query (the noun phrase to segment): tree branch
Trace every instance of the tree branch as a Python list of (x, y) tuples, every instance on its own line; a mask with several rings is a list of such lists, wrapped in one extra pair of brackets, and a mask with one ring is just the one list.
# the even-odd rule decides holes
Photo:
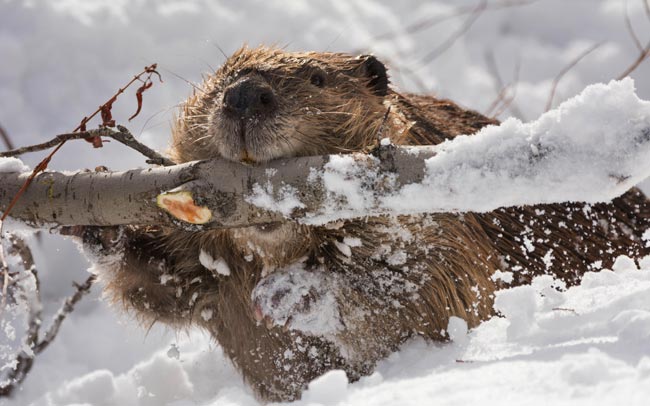
[[(48, 172), (39, 174), (12, 212), (12, 217), (40, 227), (49, 226), (149, 224), (196, 229), (240, 227), (289, 219), (320, 224), (339, 219), (387, 214), (391, 215), (461, 211), (486, 212), (507, 206), (554, 203), (570, 201), (592, 203), (610, 201), (650, 175), (650, 104), (635, 96), (632, 80), (590, 86), (580, 95), (529, 124), (512, 119), (499, 126), (487, 127), (473, 137), (459, 137), (437, 146), (401, 147), (382, 145), (370, 154), (333, 155), (279, 159), (257, 167), (219, 159), (192, 162), (174, 166), (131, 170), (124, 172), (82, 172), (71, 174)], [(0, 208), (6, 207), (28, 174), (0, 173)]]
[(174, 165), (174, 162), (136, 140), (127, 128), (117, 125), (117, 131), (110, 128), (106, 127), (88, 131), (62, 134), (56, 136), (52, 139), (43, 143), (33, 145), (10, 150), (8, 151), (0, 152), (0, 157), (12, 157), (19, 156), (26, 153), (41, 151), (54, 147), (66, 141), (78, 139), (92, 139), (96, 137), (100, 137), (111, 138), (139, 152), (150, 159), (146, 163), (157, 164), (167, 166)]

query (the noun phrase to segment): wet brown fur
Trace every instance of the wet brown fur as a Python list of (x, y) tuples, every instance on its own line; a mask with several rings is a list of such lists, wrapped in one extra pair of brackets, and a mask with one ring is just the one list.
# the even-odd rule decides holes
[[(408, 337), (419, 336), (434, 340), (445, 340), (449, 316), (460, 316), (472, 327), (493, 315), (493, 291), (502, 286), (490, 278), (496, 270), (514, 272), (514, 285), (530, 282), (535, 275), (550, 273), (572, 285), (587, 271), (611, 266), (616, 256), (623, 254), (636, 258), (649, 253), (639, 237), (649, 225), (650, 207), (645, 196), (635, 189), (610, 204), (593, 205), (567, 204), (503, 209), (487, 214), (437, 214), (397, 218), (377, 217), (341, 222), (332, 226), (310, 227), (287, 223), (268, 235), (254, 229), (190, 232), (153, 228), (126, 228), (118, 251), (121, 261), (105, 261), (106, 292), (148, 322), (159, 321), (178, 327), (200, 325), (214, 336), (254, 390), (265, 400), (295, 400), (310, 380), (333, 368), (344, 369), (352, 381), (371, 372), (377, 362), (398, 348)], [(221, 156), (234, 160), (263, 161), (279, 156), (323, 154), (365, 150), (374, 146), (379, 138), (389, 136), (399, 144), (436, 144), (460, 134), (470, 134), (495, 121), (446, 101), (429, 96), (405, 95), (383, 87), (374, 59), (329, 53), (292, 53), (268, 48), (242, 49), (228, 59), (223, 67), (206, 78), (202, 89), (188, 99), (175, 127), (172, 154), (178, 162)], [(251, 296), (254, 288), (265, 278), (300, 260), (312, 271), (336, 275), (338, 283), (335, 294), (344, 328), (323, 337), (256, 321)], [(232, 141), (228, 123), (219, 122), (223, 90), (243, 75), (259, 75), (275, 90), (279, 105), (278, 115), (247, 131), (258, 136), (257, 140)], [(227, 277), (207, 270), (198, 261), (201, 249), (226, 261), (231, 271)], [(350, 258), (339, 247), (345, 238), (358, 238), (362, 244), (351, 247)], [(324, 87), (313, 86), (309, 80), (314, 71), (326, 77)]]

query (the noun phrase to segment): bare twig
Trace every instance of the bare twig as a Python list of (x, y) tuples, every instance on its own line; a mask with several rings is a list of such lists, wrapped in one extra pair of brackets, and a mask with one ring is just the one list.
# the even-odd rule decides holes
[(90, 290), (96, 279), (96, 275), (90, 275), (82, 284), (72, 283), (75, 288), (75, 292), (65, 300), (43, 338), (33, 348), (34, 353), (38, 354), (50, 345), (58, 333), (61, 326), (67, 315), (73, 311), (75, 306)]
[(518, 86), (519, 82), (519, 75), (521, 66), (518, 60), (515, 66), (513, 81), (509, 85), (510, 93), (503, 101), (501, 107), (494, 112), (494, 117), (500, 116), (505, 110), (509, 108), (515, 115), (521, 119), (524, 119), (524, 117), (520, 110), (514, 105), (514, 101), (517, 95)]
[[(72, 132), (86, 131), (86, 124), (100, 112), (102, 116), (103, 126), (109, 127), (114, 125), (110, 112), (113, 104), (124, 91), (136, 81), (141, 81), (140, 77), (148, 73), (148, 76), (141, 88), (146, 88), (147, 83), (150, 83), (150, 79), (151, 75), (156, 74), (160, 76), (156, 70), (157, 65), (153, 64), (144, 68), (142, 72), (135, 76), (124, 86), (117, 91), (107, 102), (102, 105), (89, 116), (82, 119), (80, 123)], [(53, 151), (49, 154), (35, 167), (30, 175), (25, 181), (24, 185), (16, 194), (0, 218), (1, 221), (4, 221), (11, 211), (13, 207), (27, 189), (37, 174), (44, 171), (47, 167), (54, 154), (66, 143), (65, 139), (55, 147)], [(136, 113), (140, 111), (141, 95), (142, 92), (138, 88), (138, 110)], [(99, 142), (93, 144), (96, 146), (101, 146), (101, 138), (95, 138)], [(2, 223), (0, 223), (0, 233), (2, 229)]]
[(494, 118), (499, 116), (504, 111), (509, 108), (514, 115), (522, 119), (524, 118), (522, 113), (516, 105), (514, 105), (514, 100), (516, 96), (521, 66), (520, 60), (517, 61), (514, 69), (512, 82), (505, 84), (499, 72), (492, 52), (487, 52), (485, 55), (486, 64), (491, 75), (492, 76), (499, 91), (496, 98), (489, 106), (485, 114), (490, 117)]
[(557, 74), (553, 81), (550, 93), (544, 111), (548, 111), (552, 108), (553, 102), (554, 97), (559, 83), (565, 74), (567, 73), (581, 61), (585, 57), (601, 46), (602, 46), (603, 42), (600, 42), (591, 46), (580, 54), (575, 58)]
[(628, 0), (625, 0), (624, 9), (624, 16), (626, 27), (635, 44), (635, 45), (639, 51), (639, 52), (643, 52), (643, 47), (632, 25), (629, 15), (628, 4)]
[[(34, 277), (35, 289), (35, 297), (30, 298), (29, 305), (28, 328), (24, 340), (26, 348), (32, 348), (34, 344), (38, 342), (38, 337), (41, 321), (40, 285), (32, 254), (27, 244), (20, 238), (12, 234), (8, 239), (11, 243), (11, 249), (12, 253), (19, 255), (22, 261), (24, 270)], [(10, 396), (15, 389), (25, 378), (33, 366), (34, 358), (35, 353), (29, 353), (23, 350), (16, 356), (14, 368), (8, 374), (6, 378), (7, 384), (0, 387), (0, 397), (5, 396)]]
[(579, 316), (579, 313), (575, 310), (571, 308), (556, 307), (551, 309), (554, 311), (560, 311), (569, 312), (577, 316)]
[[(37, 309), (30, 313), (29, 323), (28, 324), (29, 328), (24, 342), (31, 348), (31, 354), (23, 350), (16, 358), (15, 368), (11, 370), (7, 378), (8, 383), (0, 388), (0, 397), (9, 397), (14, 391), (25, 379), (27, 375), (31, 370), (36, 356), (42, 352), (53, 342), (57, 335), (63, 322), (70, 313), (74, 310), (75, 306), (83, 297), (89, 293), (92, 286), (96, 279), (96, 275), (91, 275), (81, 284), (74, 283), (75, 291), (72, 295), (66, 298), (47, 331), (42, 339), (39, 339), (39, 333), (41, 322), (41, 312)], [(37, 274), (32, 265), (30, 271), (34, 277), (38, 288), (39, 284)]]
[(0, 304), (0, 317), (6, 305), (7, 295), (7, 291), (10, 279), (9, 273), (9, 269), (4, 250), (4, 248), (2, 245), (2, 230), (3, 220), (0, 220), (0, 265), (2, 269), (2, 276), (3, 280), (2, 291), (2, 298)]
[(473, 10), (469, 17), (465, 21), (460, 28), (453, 33), (437, 47), (424, 56), (420, 61), (423, 66), (430, 63), (436, 59), (455, 44), (454, 43), (468, 31), (486, 9), (488, 3), (487, 0), (482, 0)]
[[(627, 7), (626, 10), (626, 23), (631, 34), (639, 51), (639, 54), (636, 60), (621, 73), (616, 79), (620, 80), (628, 76), (640, 66), (650, 55), (650, 41), (644, 46), (646, 47), (641, 47), (640, 42), (637, 37), (629, 21), (629, 17), (627, 14)], [(643, 0), (643, 2), (647, 18), (650, 20), (650, 5), (647, 0)]]
[(107, 127), (103, 127), (94, 130), (61, 134), (46, 142), (19, 148), (10, 151), (0, 152), (0, 157), (15, 157), (26, 153), (44, 150), (59, 145), (63, 142), (78, 139), (83, 139), (87, 140), (97, 137), (104, 137), (111, 138), (139, 152), (148, 158), (147, 163), (159, 164), (165, 166), (174, 165), (174, 162), (136, 140), (127, 128), (117, 125), (117, 132)]
[(640, 53), (635, 61), (622, 72), (616, 79), (620, 80), (628, 76), (635, 70), (647, 59), (650, 54), (650, 40)]
[(11, 139), (5, 129), (0, 125), (0, 137), (3, 141), (7, 149), (13, 149), (15, 148), (13, 143)]
[[(432, 16), (417, 22), (410, 25), (405, 28), (406, 33), (411, 34), (428, 29), (448, 20), (464, 15), (475, 12), (476, 6), (466, 6), (464, 7), (460, 7), (454, 12), (449, 14)], [(494, 10), (513, 7), (523, 6), (532, 4), (540, 0), (505, 0), (497, 3), (491, 3), (486, 6), (486, 10)], [(375, 40), (388, 39), (392, 38), (396, 33), (391, 31), (378, 35), (374, 37)]]

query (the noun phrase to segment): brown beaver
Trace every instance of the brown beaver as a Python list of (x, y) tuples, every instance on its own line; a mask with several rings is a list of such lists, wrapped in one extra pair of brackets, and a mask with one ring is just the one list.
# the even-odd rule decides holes
[[(583, 272), (609, 266), (619, 254), (637, 257), (650, 253), (640, 236), (650, 224), (650, 206), (644, 194), (634, 189), (610, 204), (595, 205), (563, 204), (503, 209), (487, 214), (438, 214), (417, 216), (377, 217), (343, 221), (323, 226), (307, 226), (288, 221), (260, 227), (194, 232), (152, 227), (126, 227), (112, 230), (86, 229), (85, 244), (106, 255), (99, 258), (108, 294), (146, 321), (159, 321), (177, 327), (199, 325), (213, 335), (256, 393), (266, 400), (290, 400), (298, 398), (308, 382), (330, 369), (344, 369), (351, 381), (370, 373), (376, 364), (412, 336), (444, 341), (450, 316), (462, 317), (472, 327), (493, 314), (493, 292), (501, 285), (491, 278), (497, 270), (513, 272), (512, 285), (527, 283), (536, 275), (550, 273), (570, 284), (578, 283)], [(172, 157), (178, 162), (217, 157), (253, 164), (283, 157), (364, 151), (372, 148), (380, 137), (390, 137), (395, 144), (436, 144), (461, 134), (470, 134), (495, 121), (446, 100), (397, 92), (390, 88), (385, 66), (372, 55), (352, 56), (339, 53), (293, 53), (262, 47), (237, 51), (187, 100), (174, 130)]]

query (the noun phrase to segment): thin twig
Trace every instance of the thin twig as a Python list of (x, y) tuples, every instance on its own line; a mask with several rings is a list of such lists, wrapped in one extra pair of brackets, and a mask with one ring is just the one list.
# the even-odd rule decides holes
[[(89, 121), (101, 112), (103, 116), (107, 113), (108, 117), (103, 117), (104, 125), (109, 126), (108, 120), (110, 119), (110, 111), (112, 105), (123, 92), (136, 81), (141, 81), (140, 77), (146, 74), (149, 74), (145, 82), (149, 81), (152, 74), (156, 74), (160, 76), (156, 70), (157, 65), (153, 64), (144, 68), (142, 72), (132, 78), (126, 85), (121, 88), (105, 103), (98, 108), (89, 116), (82, 119), (80, 123), (72, 132), (86, 131), (86, 126)], [(11, 211), (13, 207), (27, 189), (37, 174), (44, 171), (47, 167), (54, 154), (65, 144), (66, 140), (63, 140), (35, 167), (30, 175), (26, 180), (22, 188), (16, 194), (0, 218), (3, 222)], [(2, 229), (2, 224), (0, 221), (0, 233)], [(138, 112), (140, 106), (138, 104)]]
[(603, 42), (600, 42), (591, 46), (575, 58), (566, 66), (562, 69), (554, 79), (548, 99), (545, 108), (545, 112), (549, 111), (552, 107), (555, 94), (559, 83), (563, 76), (567, 73), (581, 61), (585, 57), (598, 48), (603, 45)]
[(624, 9), (624, 16), (626, 27), (636, 46), (639, 52), (643, 52), (643, 47), (632, 25), (629, 15), (628, 4), (628, 0), (625, 0)]
[(422, 58), (420, 62), (423, 65), (427, 65), (436, 59), (455, 44), (454, 43), (468, 31), (486, 9), (488, 3), (487, 0), (481, 0), (481, 2), (474, 8), (472, 13), (465, 21), (460, 28), (451, 35), (441, 44)]
[(6, 305), (8, 287), (10, 280), (8, 263), (7, 263), (3, 245), (2, 244), (2, 230), (3, 220), (0, 220), (0, 265), (2, 268), (2, 276), (3, 280), (2, 293), (2, 298), (0, 302), (0, 317), (1, 317)]
[[(35, 297), (25, 298), (29, 305), (28, 328), (23, 342), (27, 348), (32, 348), (34, 344), (38, 342), (39, 331), (42, 317), (40, 295), (40, 284), (32, 253), (25, 241), (15, 235), (11, 235), (8, 239), (11, 243), (11, 252), (17, 255), (21, 258), (24, 270), (29, 273), (33, 277), (35, 285)], [(35, 353), (22, 350), (16, 357), (14, 367), (8, 374), (5, 380), (9, 382), (4, 386), (0, 386), (0, 397), (5, 396), (10, 396), (17, 386), (23, 382), (33, 365)]]
[(5, 129), (0, 125), (0, 137), (3, 141), (6, 147), (6, 148), (10, 150), (15, 148), (13, 143), (11, 139)]
[(113, 139), (139, 152), (148, 158), (147, 163), (159, 164), (165, 166), (169, 166), (174, 165), (174, 162), (163, 156), (154, 150), (136, 140), (127, 128), (117, 125), (117, 131), (107, 127), (81, 132), (76, 132), (57, 135), (52, 139), (42, 143), (19, 148), (10, 151), (0, 152), (0, 157), (15, 157), (27, 153), (40, 151), (48, 149), (67, 141), (78, 139), (91, 139), (97, 137), (104, 137)]
[(509, 87), (512, 90), (508, 97), (504, 98), (501, 107), (494, 112), (494, 116), (495, 118), (501, 115), (505, 110), (509, 108), (515, 115), (521, 119), (524, 119), (524, 117), (520, 110), (513, 104), (516, 97), (519, 83), (519, 75), (521, 67), (519, 59), (516, 64), (514, 69), (513, 80)]
[[(640, 66), (650, 55), (650, 40), (644, 47), (640, 47), (640, 42), (637, 37), (635, 43), (639, 49), (639, 54), (636, 60), (621, 73), (616, 79), (620, 80), (628, 76)], [(650, 5), (647, 0), (643, 0), (643, 2), (646, 14), (646, 16), (650, 21)], [(631, 22), (629, 25), (634, 38), (636, 36), (632, 28), (631, 29)], [(626, 9), (626, 21), (629, 21), (629, 17), (627, 15), (627, 7)]]
[[(495, 100), (491, 103), (486, 112), (486, 116), (494, 118), (502, 114), (508, 107), (514, 115), (520, 119), (524, 119), (524, 116), (520, 109), (513, 103), (516, 96), (519, 82), (519, 77), (521, 66), (521, 61), (517, 59), (513, 74), (513, 79), (511, 83), (505, 84), (499, 72), (494, 56), (493, 52), (486, 52), (485, 57), (486, 64), (489, 72), (495, 81), (496, 88), (500, 89)], [(512, 94), (508, 94), (512, 91)]]
[[(467, 14), (473, 13), (475, 9), (474, 5), (457, 8), (453, 13), (442, 15), (443, 16), (438, 15), (416, 22), (408, 26), (404, 30), (406, 33), (411, 34), (428, 29), (448, 20)], [(501, 2), (488, 4), (485, 10), (494, 10), (513, 7), (523, 6), (532, 4), (540, 0), (506, 0)], [(374, 40), (391, 39), (395, 34), (395, 32), (386, 32), (376, 36), (375, 35)]]
[[(101, 113), (102, 123), (102, 127), (112, 127), (115, 125), (111, 113), (112, 105), (123, 92), (135, 82), (139, 81), (143, 83), (136, 91), (136, 97), (138, 102), (136, 112), (132, 115), (130, 119), (138, 115), (142, 106), (142, 93), (153, 85), (152, 75), (157, 75), (162, 83), (162, 78), (156, 70), (157, 64), (153, 64), (144, 68), (142, 72), (132, 78), (126, 85), (122, 87), (106, 102), (100, 106), (89, 116), (82, 119), (80, 123), (72, 132), (85, 132), (87, 123), (98, 114)], [(10, 281), (8, 267), (5, 259), (4, 250), (2, 243), (4, 221), (21, 197), (29, 187), (36, 176), (47, 168), (49, 163), (52, 158), (62, 147), (66, 143), (67, 139), (62, 139), (50, 153), (41, 161), (36, 165), (29, 176), (24, 182), (7, 207), (0, 218), (0, 266), (2, 267), (3, 281), (3, 285), (2, 289), (3, 295), (0, 305), (0, 315), (6, 304), (6, 300), (8, 285)], [(130, 146), (138, 144), (130, 133), (126, 130), (127, 134), (118, 134), (119, 139), (115, 139)], [(100, 135), (90, 139), (95, 147), (101, 147), (102, 144)], [(167, 162), (166, 158), (158, 156), (157, 152), (154, 161), (161, 163)], [(139, 152), (144, 153), (143, 151), (152, 152), (156, 152), (147, 148), (136, 148)], [(147, 75), (144, 81), (140, 77)], [(122, 126), (119, 131), (125, 130)]]
[(560, 311), (569, 312), (575, 315), (579, 316), (579, 314), (576, 310), (571, 308), (556, 307), (551, 309), (554, 311)]
[(635, 70), (647, 59), (650, 54), (650, 40), (640, 53), (636, 60), (617, 77), (618, 81), (628, 76)]
[[(83, 297), (89, 293), (92, 286), (96, 279), (96, 275), (91, 275), (81, 284), (72, 283), (76, 289), (72, 295), (66, 298), (45, 334), (43, 338), (39, 340), (39, 331), (41, 323), (41, 312), (37, 309), (30, 314), (29, 329), (25, 341), (31, 348), (31, 355), (23, 350), (16, 358), (16, 366), (9, 374), (7, 380), (10, 382), (0, 388), (0, 397), (9, 397), (17, 387), (23, 382), (33, 365), (36, 356), (42, 352), (53, 342), (57, 335), (63, 322), (70, 313), (74, 310), (75, 306)], [(30, 268), (37, 285), (37, 294), (40, 288), (36, 272), (33, 268), (33, 263)]]
[(91, 275), (81, 284), (73, 283), (73, 285), (76, 289), (74, 293), (65, 300), (58, 312), (52, 323), (46, 332), (44, 336), (33, 348), (34, 354), (39, 354), (52, 343), (67, 315), (73, 311), (75, 306), (90, 290), (96, 279), (96, 275)]

